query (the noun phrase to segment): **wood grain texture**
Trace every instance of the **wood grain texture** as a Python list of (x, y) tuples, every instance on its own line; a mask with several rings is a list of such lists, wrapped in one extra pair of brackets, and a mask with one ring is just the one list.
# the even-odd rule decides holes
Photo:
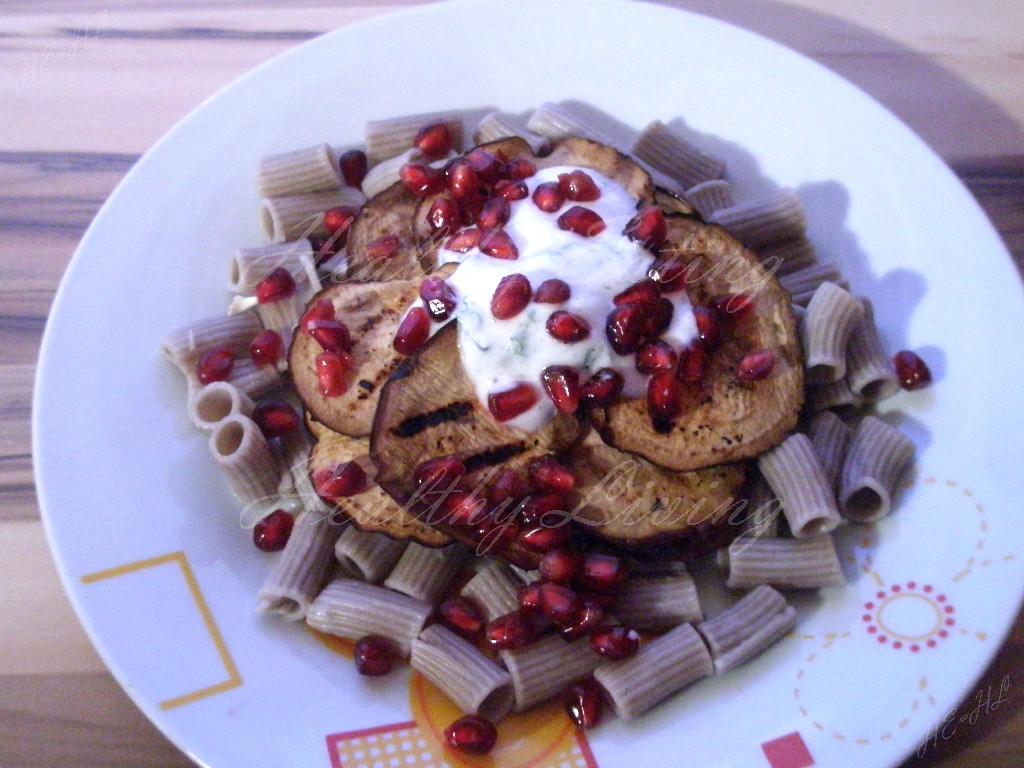
[[(260, 0), (241, 9), (223, 0), (159, 0), (92, 2), (14, 0), (0, 5), (0, 230), (0, 508), (0, 766), (11, 768), (120, 765), (185, 766), (192, 764), (150, 725), (108, 674), (73, 615), (46, 547), (32, 480), (30, 429), (31, 392), (42, 329), (61, 275), (90, 219), (137, 158), (182, 116), (229, 81), (276, 54), (322, 32), (420, 2), (405, 0), (338, 4), (320, 0), (284, 3)], [(664, 0), (752, 30), (791, 46), (845, 76), (894, 111), (941, 154), (979, 200), (1024, 270), (1024, 91), (1020, 75), (1024, 52), (1024, 5), (1014, 0), (925, 0), (897, 5), (888, 0), (792, 0), (787, 4), (754, 0)], [(1011, 637), (979, 683), (979, 690), (1010, 677), (1009, 702), (909, 761), (904, 768), (1016, 768), (1024, 739), (1024, 618), (1019, 618)]]

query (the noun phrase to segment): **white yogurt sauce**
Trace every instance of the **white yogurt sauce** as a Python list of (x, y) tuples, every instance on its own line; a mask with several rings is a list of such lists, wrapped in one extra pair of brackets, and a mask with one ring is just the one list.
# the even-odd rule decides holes
[[(613, 296), (645, 277), (652, 262), (652, 254), (620, 233), (636, 212), (638, 199), (616, 183), (593, 170), (584, 169), (593, 179), (602, 194), (593, 202), (566, 201), (558, 212), (548, 213), (537, 208), (530, 196), (511, 203), (511, 217), (503, 229), (519, 250), (518, 260), (502, 260), (485, 255), (475, 248), (463, 254), (443, 249), (439, 252), (440, 261), (460, 261), (458, 269), (447, 279), (459, 299), (453, 316), (459, 320), (459, 343), (463, 365), (475, 385), (478, 397), (485, 406), (490, 393), (506, 390), (522, 381), (536, 386), (540, 399), (532, 408), (507, 423), (528, 431), (539, 429), (557, 414), (541, 383), (541, 372), (550, 365), (568, 365), (579, 370), (581, 384), (596, 370), (607, 367), (618, 371), (625, 380), (624, 396), (635, 397), (645, 395), (648, 376), (636, 372), (634, 355), (620, 356), (612, 350), (605, 333), (606, 318), (614, 307)], [(560, 305), (531, 303), (515, 317), (501, 321), (492, 316), (489, 303), (501, 278), (514, 273), (526, 275), (535, 291), (547, 279), (558, 278), (570, 285), (571, 298)], [(668, 296), (674, 303), (673, 321), (663, 338), (678, 349), (697, 337), (695, 320), (685, 291)], [(556, 310), (566, 310), (587, 320), (591, 333), (585, 340), (567, 344), (554, 339), (546, 330), (547, 318)], [(559, 229), (556, 218), (575, 204), (594, 210), (605, 221), (606, 229), (592, 238)], [(576, 169), (571, 166), (544, 168), (525, 180), (531, 195), (536, 186)]]

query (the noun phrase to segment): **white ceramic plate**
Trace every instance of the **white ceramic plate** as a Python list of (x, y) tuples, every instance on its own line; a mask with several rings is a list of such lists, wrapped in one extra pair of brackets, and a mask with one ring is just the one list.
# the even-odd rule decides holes
[(436, 735), (450, 713), (403, 674), (370, 684), (302, 628), (255, 617), (253, 596), (269, 563), (238, 526), (236, 508), (206, 454), (205, 440), (184, 416), (185, 383), (156, 352), (166, 331), (224, 309), (226, 260), (236, 246), (261, 242), (253, 179), (258, 156), (322, 141), (356, 144), (366, 119), (447, 108), (525, 110), (543, 101), (579, 100), (615, 118), (625, 133), (655, 118), (684, 124), (704, 146), (726, 157), (741, 198), (774, 185), (794, 187), (809, 209), (812, 240), (847, 272), (856, 291), (872, 297), (888, 347), (921, 349), (938, 376), (934, 388), (885, 403), (919, 447), (917, 468), (896, 514), (873, 530), (849, 530), (842, 536), (850, 584), (802, 601), (798, 630), (757, 661), (725, 677), (705, 681), (635, 723), (608, 721), (582, 741), (573, 740), (558, 717), (521, 725), (515, 755), (505, 749), (495, 764), (634, 766), (664, 764), (712, 766), (890, 766), (920, 746), (976, 683), (1015, 617), (1024, 581), (1024, 530), (1016, 519), (1024, 489), (1021, 472), (1022, 290), (1008, 254), (978, 206), (943, 163), (891, 114), (839, 77), (777, 44), (709, 19), (652, 5), (610, 2), (433, 5), (347, 28), (302, 45), (242, 78), (186, 118), (140, 161), (103, 208), (81, 243), (55, 301), (44, 343), (35, 401), (35, 455), (41, 505), (66, 588), (100, 653), (137, 704), (181, 749), (208, 766), (425, 765), (459, 761), (443, 754)]

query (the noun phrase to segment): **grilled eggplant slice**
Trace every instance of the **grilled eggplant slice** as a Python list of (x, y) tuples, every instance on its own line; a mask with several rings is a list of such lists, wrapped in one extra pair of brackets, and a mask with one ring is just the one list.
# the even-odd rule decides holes
[[(423, 278), (434, 266), (436, 249), (421, 249), (420, 239), (414, 230), (414, 221), (421, 199), (408, 191), (401, 182), (396, 182), (367, 202), (350, 227), (346, 248), (348, 280), (364, 283)], [(373, 257), (370, 245), (385, 236), (395, 236), (399, 242), (397, 252), (383, 260)]]
[[(752, 315), (729, 324), (719, 347), (713, 353), (704, 385), (694, 385), (685, 393), (682, 413), (668, 433), (660, 433), (653, 427), (644, 399), (626, 400), (592, 412), (592, 420), (606, 443), (643, 457), (667, 469), (687, 471), (753, 457), (778, 443), (795, 427), (804, 396), (804, 375), (800, 344), (789, 295), (751, 252), (719, 226), (707, 224), (695, 216), (673, 214), (666, 216), (670, 238), (662, 254), (670, 251), (685, 262), (691, 279), (686, 288), (694, 305), (707, 305), (712, 298), (742, 292), (756, 297)], [(745, 355), (761, 349), (771, 349), (776, 360), (773, 372), (765, 380), (745, 382), (736, 378), (737, 365)]]

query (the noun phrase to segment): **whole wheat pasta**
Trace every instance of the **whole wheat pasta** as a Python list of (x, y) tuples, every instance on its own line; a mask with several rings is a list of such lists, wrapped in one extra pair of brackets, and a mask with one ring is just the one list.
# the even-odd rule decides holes
[(533, 132), (509, 116), (498, 112), (492, 112), (481, 119), (474, 133), (474, 140), (478, 145), (507, 138), (516, 137), (521, 138), (529, 144), (534, 154), (543, 154), (550, 146), (549, 138)]
[(748, 513), (744, 523), (743, 534), (749, 537), (774, 537), (780, 534), (781, 519), (784, 515), (782, 500), (772, 490), (763, 476), (758, 472), (750, 482), (748, 497)]
[(280, 471), (273, 453), (266, 439), (256, 424), (246, 416), (240, 414), (225, 417), (212, 430), (209, 440), (209, 450), (216, 463), (223, 471), (233, 492), (244, 505), (260, 502), (276, 494), (280, 476)]
[(533, 644), (517, 650), (500, 652), (501, 659), (511, 676), (515, 693), (515, 711), (520, 712), (561, 693), (567, 686), (586, 677), (603, 663), (603, 659), (591, 649), (588, 638), (569, 642), (556, 633), (543, 638)]
[(885, 516), (892, 510), (892, 499), (897, 483), (912, 461), (914, 453), (914, 444), (904, 433), (873, 416), (866, 416), (857, 426), (851, 439), (841, 473), (839, 496), (840, 506), (844, 517), (856, 522), (869, 522)]
[(283, 197), (264, 198), (261, 207), (260, 218), (264, 232), (276, 244), (308, 237), (312, 235), (325, 236), (329, 234), (323, 227), (323, 213), (332, 208), (340, 206), (359, 208), (366, 202), (366, 196), (360, 191), (350, 187), (345, 187), (336, 190), (308, 193)]
[(765, 584), (786, 588), (811, 589), (845, 584), (845, 580), (832, 537), (828, 534), (802, 539), (764, 538), (755, 539), (744, 537), (738, 538), (727, 548), (719, 552), (718, 564), (726, 577), (726, 586), (730, 588), (747, 588)]
[(489, 621), (518, 609), (517, 590), (523, 583), (504, 559), (489, 559), (466, 584), (460, 593), (479, 605), (484, 611)]
[(335, 546), (335, 556), (343, 571), (352, 577), (371, 583), (377, 583), (383, 580), (391, 571), (408, 545), (408, 540), (394, 539), (381, 533), (363, 531), (350, 524), (341, 535)]
[[(302, 285), (306, 290), (298, 291), (290, 296), (275, 301), (258, 304), (256, 309), (265, 328), (276, 332), (281, 338), (285, 350), (289, 349), (292, 341), (294, 330), (298, 324), (305, 306), (313, 294), (307, 282)], [(286, 360), (281, 360), (282, 365), (287, 366)], [(319, 278), (315, 289), (319, 290)]]
[(873, 306), (868, 299), (862, 297), (861, 301), (864, 311), (863, 316), (855, 326), (849, 340), (847, 351), (847, 368), (846, 377), (851, 389), (867, 402), (876, 402), (896, 394), (899, 390), (899, 383), (892, 361), (883, 348), (874, 319)]
[(421, 153), (416, 148), (406, 150), (395, 156), (382, 161), (368, 170), (361, 187), (368, 198), (372, 198), (394, 184), (400, 181), (400, 169), (408, 163), (417, 161), (421, 159)]
[(186, 377), (194, 377), (196, 364), (202, 355), (211, 349), (222, 347), (227, 348), (236, 357), (248, 355), (251, 340), (264, 329), (256, 313), (250, 311), (232, 315), (211, 317), (192, 323), (165, 336), (160, 345), (162, 355), (178, 367)]
[(819, 262), (810, 266), (788, 273), (780, 275), (779, 279), (781, 284), (790, 294), (794, 304), (806, 306), (820, 285), (827, 281), (845, 289), (850, 285), (836, 265), (828, 262)]
[(724, 227), (745, 245), (756, 250), (762, 246), (803, 236), (807, 227), (806, 214), (801, 201), (791, 189), (784, 189), (772, 194), (716, 211), (709, 219)]
[(261, 197), (277, 197), (312, 192), (339, 189), (342, 184), (338, 162), (334, 152), (328, 144), (324, 143), (284, 153), (265, 156), (260, 161), (257, 177), (257, 186)]
[(697, 184), (685, 191), (685, 198), (704, 218), (708, 218), (717, 211), (732, 207), (735, 203), (729, 182), (723, 179), (714, 179)]
[(496, 723), (510, 712), (515, 700), (512, 679), (507, 671), (481, 653), (475, 646), (442, 625), (435, 624), (423, 630), (411, 646), (411, 666), (435, 685), (464, 712), (480, 716)]
[(578, 136), (609, 145), (616, 144), (611, 138), (594, 125), (585, 112), (571, 105), (565, 105), (546, 102), (537, 107), (527, 121), (527, 128), (532, 132), (557, 141), (570, 136)]
[(633, 146), (631, 154), (675, 180), (684, 190), (689, 190), (704, 182), (723, 178), (726, 162), (703, 151), (695, 145), (672, 131), (660, 121), (656, 120), (646, 126), (641, 132)]
[(840, 524), (841, 518), (836, 503), (833, 487), (826, 476), (809, 438), (796, 432), (758, 458), (758, 467), (771, 488), (782, 501), (784, 513), (791, 532), (796, 538), (801, 539), (830, 532)]
[(850, 427), (832, 411), (822, 411), (814, 416), (810, 421), (807, 432), (826, 477), (834, 491), (837, 491), (840, 471), (844, 460), (852, 431)]
[(447, 111), (404, 116), (367, 122), (365, 132), (367, 157), (370, 164), (374, 165), (397, 155), (413, 147), (415, 138), (419, 131), (426, 126), (437, 123), (444, 123), (448, 129), (453, 149), (460, 152), (463, 146), (463, 117), (459, 112)]
[(335, 565), (333, 547), (341, 530), (340, 526), (332, 524), (329, 518), (307, 510), (297, 517), (287, 544), (257, 594), (257, 612), (278, 614), (288, 620), (297, 621), (306, 618), (310, 604), (330, 578)]
[(235, 358), (228, 380), (238, 389), (254, 400), (277, 390), (283, 385), (284, 381), (274, 365), (258, 365), (249, 357)]
[(632, 658), (599, 666), (594, 673), (595, 678), (607, 692), (619, 717), (624, 720), (630, 720), (645, 712), (678, 690), (713, 673), (713, 662), (705, 644), (691, 624), (683, 624), (669, 632), (648, 642)]
[(405, 550), (395, 567), (384, 582), (385, 586), (431, 604), (436, 604), (454, 578), (461, 569), (469, 553), (469, 549), (463, 545), (458, 543), (438, 548), (427, 547), (413, 541)]
[(318, 631), (357, 641), (367, 635), (379, 635), (391, 639), (405, 657), (409, 655), (413, 643), (423, 629), (432, 612), (432, 607), (426, 603), (382, 587), (347, 578), (338, 578), (323, 588), (309, 606), (305, 616), (308, 625)]
[(770, 264), (777, 265), (775, 272), (780, 278), (785, 275), (789, 275), (817, 264), (817, 256), (813, 245), (806, 235), (766, 245), (758, 251), (758, 255), (766, 265)]
[(253, 295), (257, 284), (277, 268), (285, 268), (297, 283), (310, 280), (310, 266), (315, 271), (315, 259), (313, 249), (309, 239), (303, 238), (298, 240), (257, 247), (239, 248), (231, 259), (229, 278), (229, 289), (240, 295)]
[(308, 483), (308, 473), (309, 457), (313, 442), (308, 432), (304, 427), (300, 427), (282, 436), (278, 440), (279, 454), (278, 459), (282, 472), (282, 476), (278, 489), (278, 493), (283, 496), (293, 495), (297, 493), (298, 487), (298, 474), (305, 476)]
[(252, 399), (247, 396), (231, 383), (224, 381), (216, 381), (197, 389), (190, 395), (188, 403), (188, 414), (193, 424), (202, 429), (211, 430), (221, 421), (233, 415), (251, 416), (254, 406)]
[(854, 409), (860, 407), (863, 403), (860, 397), (850, 389), (848, 382), (844, 378), (827, 384), (809, 386), (806, 393), (805, 408), (808, 413), (815, 414), (828, 409)]
[(697, 630), (703, 637), (712, 655), (715, 674), (721, 674), (727, 672), (757, 656), (790, 632), (796, 622), (796, 612), (777, 591), (768, 586), (763, 585), (757, 587), (728, 609), (697, 625)]
[(687, 574), (663, 577), (631, 577), (622, 583), (617, 591), (613, 611), (617, 619), (626, 625), (638, 630), (657, 630), (670, 628), (683, 623), (694, 623), (704, 618), (694, 580)]
[(855, 326), (863, 317), (864, 309), (862, 304), (844, 289), (830, 282), (824, 282), (818, 287), (808, 305), (799, 327), (805, 362), (807, 382), (812, 385), (830, 383), (844, 378), (846, 371), (846, 353), (849, 340)]

